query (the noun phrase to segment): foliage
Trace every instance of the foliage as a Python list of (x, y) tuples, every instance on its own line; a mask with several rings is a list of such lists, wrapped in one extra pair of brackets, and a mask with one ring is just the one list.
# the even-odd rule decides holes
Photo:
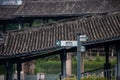
[[(36, 60), (35, 67), (35, 73), (41, 72), (46, 73), (53, 74), (57, 74), (61, 72), (61, 63), (60, 58), (57, 54), (56, 56), (47, 57), (43, 59), (43, 58)], [(104, 66), (105, 60), (104, 56), (98, 56), (100, 57), (96, 56), (98, 57), (93, 57), (93, 60), (85, 59), (85, 71), (87, 71), (96, 69), (101, 68)], [(76, 58), (73, 58), (72, 61), (72, 73), (75, 74), (77, 73), (77, 63)], [(116, 58), (111, 58), (110, 61), (111, 64), (114, 65), (116, 64)]]
[(95, 59), (96, 62), (104, 61), (105, 63), (105, 59), (101, 56), (97, 55)]
[(76, 76), (74, 75), (69, 77), (68, 77), (63, 80), (76, 80)]
[(53, 61), (50, 60), (46, 61), (36, 61), (35, 66), (36, 66), (35, 69), (35, 73), (41, 72), (42, 73), (55, 74), (57, 74), (61, 72), (61, 67), (60, 63), (61, 65), (60, 61)]
[(102, 58), (104, 57), (98, 56), (94, 58), (94, 60), (85, 59), (85, 71), (87, 71), (99, 68), (103, 67), (103, 66), (105, 62), (106, 61)]
[(65, 80), (76, 80), (76, 78), (65, 78)]
[(83, 77), (82, 80), (106, 80), (106, 78), (105, 77), (93, 76), (86, 76), (88, 77)]
[[(96, 76), (87, 76), (85, 77), (84, 77), (80, 80), (108, 80), (104, 77)], [(70, 78), (65, 78), (65, 80), (77, 80), (76, 77), (68, 77)]]
[(18, 29), (18, 24), (8, 24), (7, 26), (7, 30), (14, 30)]
[(0, 74), (4, 74), (5, 73), (5, 69), (4, 65), (0, 65)]

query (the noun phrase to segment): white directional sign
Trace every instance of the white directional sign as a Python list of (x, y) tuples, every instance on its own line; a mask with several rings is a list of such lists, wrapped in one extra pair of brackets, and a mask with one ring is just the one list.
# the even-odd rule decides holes
[(72, 47), (76, 47), (77, 45), (77, 41), (61, 41), (61, 46), (65, 46)]
[(22, 5), (22, 0), (4, 0), (2, 1), (1, 1), (0, 5)]
[(80, 41), (84, 42), (87, 41), (87, 37), (88, 39), (87, 35), (80, 35)]
[(57, 46), (68, 47), (76, 47), (77, 45), (77, 41), (57, 41), (56, 44)]
[(86, 50), (85, 46), (81, 46), (81, 52), (85, 52)]

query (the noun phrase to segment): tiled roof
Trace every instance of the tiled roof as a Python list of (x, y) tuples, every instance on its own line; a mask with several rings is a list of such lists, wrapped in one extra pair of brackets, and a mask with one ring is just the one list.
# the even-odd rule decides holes
[(4, 6), (0, 5), (0, 20), (11, 19), (14, 17), (12, 16), (15, 11), (16, 13), (16, 9), (17, 10), (19, 6)]
[[(42, 51), (46, 50), (48, 52), (57, 49), (59, 49), (55, 44), (57, 40), (76, 40), (76, 31), (78, 31), (82, 33), (82, 34), (86, 34), (89, 38), (89, 39), (87, 42), (88, 45), (92, 43), (101, 42), (108, 40), (119, 39), (120, 41), (120, 14), (116, 14), (112, 15), (100, 16), (95, 17), (95, 16), (88, 18), (78, 18), (67, 20), (65, 20), (54, 23), (41, 26), (38, 28), (31, 28), (26, 30), (16, 31), (12, 31), (7, 35), (5, 39), (4, 48), (0, 54), (2, 56), (8, 56), (6, 57), (21, 55), (19, 56), (27, 55), (31, 55), (32, 53), (33, 52), (38, 51)], [(40, 52), (39, 54), (41, 54)]]
[(23, 4), (17, 11), (14, 15), (19, 16), (29, 17), (30, 16), (37, 16), (41, 17), (41, 16), (43, 17), (46, 16), (44, 17), (49, 16), (77, 16), (82, 14), (93, 13), (104, 13), (114, 11), (120, 10), (120, 0), (75, 0), (61, 1), (57, 0), (59, 1), (44, 1), (39, 0), (35, 1), (28, 1), (23, 3)]
[(15, 17), (49, 17), (47, 16), (51, 17), (66, 16), (78, 16), (82, 14), (95, 13), (103, 13), (115, 11), (119, 11), (120, 9), (120, 0), (24, 0), (22, 5), (20, 6), (6, 6), (0, 5), (0, 20), (13, 19)]

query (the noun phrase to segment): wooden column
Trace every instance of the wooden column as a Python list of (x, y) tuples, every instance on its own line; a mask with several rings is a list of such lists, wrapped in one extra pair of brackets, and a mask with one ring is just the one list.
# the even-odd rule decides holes
[(4, 25), (2, 27), (3, 33), (6, 32), (7, 28), (6, 29), (6, 24), (2, 24)]
[(49, 23), (49, 19), (43, 19), (43, 23), (46, 24), (44, 23)]
[(34, 67), (35, 69), (34, 63), (35, 61), (34, 60), (29, 62), (23, 63), (23, 70), (25, 74), (34, 74)]
[(24, 22), (20, 21), (19, 22), (19, 29), (20, 31), (23, 27), (24, 29)]
[(29, 25), (29, 27), (32, 27), (33, 22), (34, 21), (30, 20)]
[(70, 52), (67, 53), (66, 66), (66, 76), (68, 77), (72, 75), (72, 53)]
[(120, 80), (120, 45), (118, 46), (116, 46), (117, 59), (117, 80)]
[(9, 61), (8, 60), (5, 64), (6, 68), (6, 79), (4, 80), (13, 80), (13, 63)]
[[(111, 64), (109, 62), (109, 45), (107, 45), (104, 47), (105, 51), (105, 57), (106, 63), (104, 65), (104, 70), (107, 70), (111, 68)], [(108, 80), (110, 80), (110, 72), (106, 71), (108, 72), (105, 72), (104, 74), (107, 79)]]
[(66, 52), (64, 51), (61, 55), (60, 53), (61, 65), (61, 71), (60, 80), (63, 80), (66, 76)]
[(22, 66), (20, 62), (18, 63), (17, 64), (17, 80), (21, 80), (21, 74)]

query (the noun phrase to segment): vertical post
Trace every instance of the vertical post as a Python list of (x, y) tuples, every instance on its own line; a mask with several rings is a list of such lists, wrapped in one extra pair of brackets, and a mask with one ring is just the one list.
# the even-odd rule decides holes
[(6, 32), (6, 24), (3, 24), (2, 28), (3, 26), (3, 33)]
[(19, 25), (19, 29), (20, 31), (23, 27), (24, 29), (24, 24), (21, 19)]
[(120, 50), (119, 46), (116, 46), (117, 58), (117, 80), (120, 80)]
[(17, 80), (21, 80), (21, 63), (19, 63), (21, 62), (17, 63)]
[(106, 63), (109, 63), (109, 46), (105, 46), (105, 51)]
[(49, 20), (48, 19), (44, 19), (43, 22), (44, 23), (49, 23)]
[(81, 45), (80, 38), (80, 34), (77, 34), (77, 45), (78, 43), (77, 50), (77, 80), (80, 80), (81, 78)]
[(13, 64), (11, 62), (7, 61), (5, 65), (6, 67), (6, 80), (13, 80)]
[(29, 25), (29, 27), (32, 27), (33, 21), (30, 20)]
[(61, 80), (65, 80), (64, 79), (66, 76), (66, 52), (64, 50), (64, 53), (60, 54), (61, 60), (61, 73), (62, 71), (61, 76)]
[(110, 79), (110, 74), (111, 72), (107, 70), (109, 70), (111, 67), (111, 66), (109, 62), (109, 45), (106, 45), (105, 48), (105, 53), (106, 63), (104, 65), (104, 70), (106, 70), (108, 71), (106, 71), (105, 72), (104, 74), (107, 79), (108, 80)]
[(70, 52), (67, 53), (66, 66), (66, 75), (67, 77), (71, 76), (72, 72), (72, 53)]

